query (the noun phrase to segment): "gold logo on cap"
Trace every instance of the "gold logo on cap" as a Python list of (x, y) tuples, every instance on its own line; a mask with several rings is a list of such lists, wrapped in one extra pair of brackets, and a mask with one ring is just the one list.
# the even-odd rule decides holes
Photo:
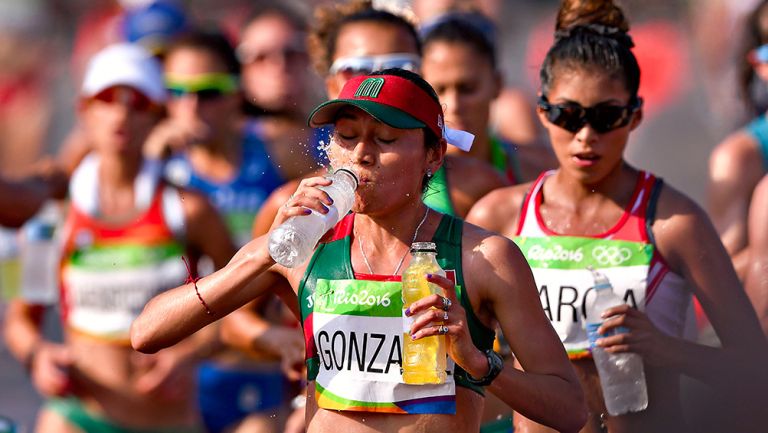
[(383, 86), (384, 82), (384, 78), (367, 78), (359, 85), (353, 97), (360, 97), (377, 98)]

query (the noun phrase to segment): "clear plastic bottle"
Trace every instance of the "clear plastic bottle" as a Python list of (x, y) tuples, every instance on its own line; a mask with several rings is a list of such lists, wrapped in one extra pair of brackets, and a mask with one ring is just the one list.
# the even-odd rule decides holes
[[(446, 379), (446, 354), (445, 335), (440, 335), (426, 337), (413, 341), (410, 336), (410, 329), (411, 325), (418, 315), (407, 317), (403, 312), (404, 324), (402, 370), (403, 381), (408, 384), (437, 384), (444, 383)], [(436, 245), (431, 242), (414, 242), (411, 248), (411, 262), (402, 275), (402, 285), (403, 311), (416, 301), (434, 293), (442, 295), (442, 289), (438, 286), (427, 281), (425, 275), (430, 274), (446, 275), (444, 270), (440, 267), (436, 260)], [(442, 322), (432, 324), (439, 326)]]
[[(599, 376), (607, 411), (611, 415), (619, 415), (631, 412), (638, 412), (646, 409), (648, 405), (648, 398), (642, 358), (639, 354), (629, 353), (609, 354), (603, 349), (595, 346), (595, 341), (602, 336), (597, 334), (597, 330), (602, 324), (601, 313), (607, 309), (624, 303), (621, 298), (614, 293), (610, 282), (605, 275), (589, 267), (594, 277), (595, 297), (587, 303), (587, 310), (586, 325), (592, 353)], [(610, 334), (616, 334), (626, 331), (618, 328)]]
[(0, 226), (0, 299), (9, 300), (16, 298), (19, 293), (20, 281), (20, 263), (17, 238), (17, 231), (12, 229)]
[(58, 298), (58, 274), (60, 255), (57, 231), (61, 219), (61, 215), (56, 204), (51, 202), (44, 206), (42, 210), (22, 227), (20, 240), (21, 272), (21, 296), (26, 302), (44, 305), (54, 304)]
[(326, 178), (332, 179), (332, 184), (326, 187), (319, 187), (329, 194), (333, 201), (327, 214), (322, 214), (314, 211), (309, 215), (290, 218), (271, 232), (269, 239), (269, 251), (271, 256), (277, 263), (290, 268), (297, 266), (308, 260), (321, 237), (336, 225), (340, 219), (349, 212), (354, 201), (354, 192), (358, 185), (358, 178), (350, 169), (340, 168)]

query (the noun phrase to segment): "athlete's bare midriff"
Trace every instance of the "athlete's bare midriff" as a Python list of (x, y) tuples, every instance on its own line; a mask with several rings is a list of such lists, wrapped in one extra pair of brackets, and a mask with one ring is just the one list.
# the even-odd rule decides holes
[(102, 414), (111, 420), (124, 425), (134, 427), (149, 427), (191, 425), (195, 420), (194, 401), (194, 368), (188, 368), (174, 380), (172, 387), (175, 397), (171, 398), (162, 395), (141, 393), (135, 388), (138, 381), (151, 369), (154, 355), (147, 355), (136, 352), (129, 346), (96, 340), (90, 337), (68, 332), (67, 343), (73, 354), (75, 360), (71, 372), (73, 393), (92, 411)]
[[(481, 414), (483, 410), (484, 398), (475, 392), (465, 388), (456, 387), (456, 415), (415, 415), (383, 414), (368, 412), (336, 411), (317, 408), (310, 392), (307, 401), (307, 416), (308, 422), (307, 433), (335, 432), (356, 433), (388, 432), (407, 433), (475, 433), (479, 431)], [(309, 382), (308, 390), (314, 390), (314, 382)]]

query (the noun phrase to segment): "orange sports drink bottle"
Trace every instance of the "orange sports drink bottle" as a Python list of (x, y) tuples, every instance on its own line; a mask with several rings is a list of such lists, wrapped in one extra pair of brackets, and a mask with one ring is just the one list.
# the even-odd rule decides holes
[[(446, 382), (446, 347), (444, 335), (436, 335), (413, 340), (410, 335), (410, 329), (411, 325), (418, 315), (407, 317), (403, 312), (404, 324), (402, 370), (403, 381), (407, 384), (440, 384)], [(435, 244), (431, 242), (414, 242), (411, 248), (412, 259), (409, 265), (404, 271), (402, 277), (402, 287), (403, 311), (408, 308), (412, 303), (433, 293), (442, 294), (442, 289), (438, 286), (427, 281), (426, 274), (435, 274), (445, 276), (445, 272), (438, 264), (436, 258), (437, 253)], [(441, 321), (431, 325), (442, 325)]]

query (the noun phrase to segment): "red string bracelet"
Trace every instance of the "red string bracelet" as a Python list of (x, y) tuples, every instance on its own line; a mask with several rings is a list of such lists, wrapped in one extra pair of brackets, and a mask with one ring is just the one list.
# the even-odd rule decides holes
[(202, 278), (200, 277), (193, 277), (189, 264), (184, 256), (181, 257), (184, 262), (188, 273), (188, 277), (184, 283), (192, 283), (194, 287), (197, 296), (200, 302), (205, 309), (207, 315), (213, 315), (213, 313), (209, 307), (200, 294), (196, 282)]

